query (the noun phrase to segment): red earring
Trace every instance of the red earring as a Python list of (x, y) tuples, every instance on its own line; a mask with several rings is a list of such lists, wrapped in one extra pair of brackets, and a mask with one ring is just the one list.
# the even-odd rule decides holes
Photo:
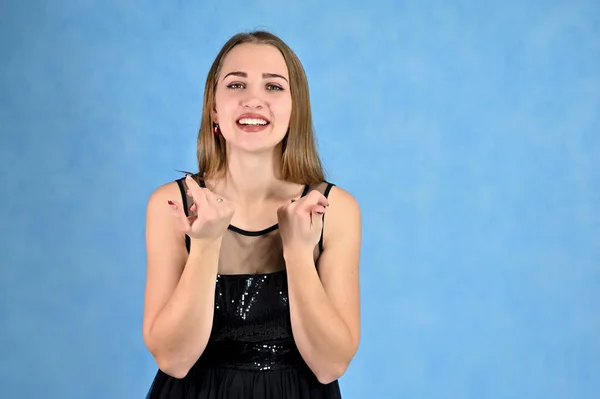
[(214, 133), (215, 135), (219, 135), (220, 133), (219, 125), (217, 124), (215, 124), (214, 127)]

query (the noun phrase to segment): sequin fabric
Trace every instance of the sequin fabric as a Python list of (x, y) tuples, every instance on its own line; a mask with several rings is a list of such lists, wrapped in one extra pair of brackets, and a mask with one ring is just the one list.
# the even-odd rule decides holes
[(302, 360), (293, 339), (289, 311), (287, 284), (287, 274), (283, 271), (253, 275), (221, 275), (217, 277), (213, 326), (209, 342), (199, 362), (200, 364), (207, 363), (233, 368), (259, 371), (283, 369), (300, 365)]

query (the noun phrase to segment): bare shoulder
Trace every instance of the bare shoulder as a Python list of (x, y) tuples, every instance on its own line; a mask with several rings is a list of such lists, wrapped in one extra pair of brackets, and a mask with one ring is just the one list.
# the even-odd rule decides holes
[(359, 204), (355, 197), (351, 193), (337, 185), (333, 185), (328, 196), (330, 201), (330, 205), (334, 205), (339, 208), (352, 212), (360, 212)]
[(329, 207), (326, 212), (324, 230), (324, 244), (338, 241), (336, 237), (352, 235), (356, 235), (360, 236), (361, 224), (361, 211), (360, 206), (356, 198), (348, 191), (338, 186), (333, 186), (328, 196), (329, 203)]
[[(164, 212), (165, 208), (165, 204), (168, 204), (168, 201), (182, 202), (181, 192), (176, 181), (171, 181), (157, 187), (151, 194), (148, 200), (147, 207), (148, 212)], [(167, 206), (166, 211), (170, 210)]]
[(160, 263), (164, 263), (166, 259), (173, 256), (174, 252), (180, 254), (176, 258), (176, 262), (180, 265), (184, 257), (182, 250), (185, 250), (185, 234), (179, 230), (172, 210), (169, 205), (169, 201), (175, 203), (180, 209), (184, 209), (185, 204), (183, 200), (182, 193), (176, 181), (171, 181), (160, 186), (153, 191), (148, 199), (146, 213), (146, 250), (148, 258), (148, 267), (152, 267), (156, 259)]

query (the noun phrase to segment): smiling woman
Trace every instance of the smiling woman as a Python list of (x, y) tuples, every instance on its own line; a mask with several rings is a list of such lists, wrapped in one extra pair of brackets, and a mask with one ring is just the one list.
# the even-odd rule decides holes
[(357, 350), (359, 341), (359, 288), (358, 275), (361, 240), (360, 211), (355, 199), (346, 191), (325, 180), (314, 139), (307, 80), (299, 60), (284, 42), (266, 31), (235, 35), (227, 42), (213, 63), (206, 82), (202, 119), (198, 139), (199, 173), (162, 185), (152, 195), (147, 206), (147, 275), (143, 329), (144, 341), (160, 367), (147, 398), (192, 399), (215, 398), (341, 398), (338, 379), (342, 376)]
[(223, 77), (216, 82), (215, 107), (212, 112), (212, 120), (221, 131), (227, 147), (227, 153), (230, 158), (236, 158), (238, 152), (272, 151), (284, 138), (287, 133), (292, 109), (292, 99), (289, 82), (287, 65), (280, 51), (270, 44), (252, 43), (243, 43), (231, 49), (223, 61), (222, 68)]

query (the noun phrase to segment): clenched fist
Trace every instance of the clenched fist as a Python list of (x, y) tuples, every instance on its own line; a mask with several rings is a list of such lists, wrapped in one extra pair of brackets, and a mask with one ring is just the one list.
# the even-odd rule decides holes
[(234, 208), (228, 201), (216, 195), (208, 189), (200, 186), (191, 176), (187, 175), (185, 180), (188, 188), (187, 195), (193, 198), (194, 202), (190, 209), (190, 216), (186, 216), (183, 206), (179, 203), (174, 201), (169, 201), (169, 204), (177, 221), (180, 231), (186, 234), (193, 239), (207, 239), (209, 240), (221, 238), (228, 227), (234, 213)]
[(323, 225), (323, 216), (329, 204), (327, 198), (318, 191), (314, 190), (300, 199), (280, 207), (277, 212), (280, 233), (282, 240), (284, 250), (297, 251), (312, 253), (320, 238)]

